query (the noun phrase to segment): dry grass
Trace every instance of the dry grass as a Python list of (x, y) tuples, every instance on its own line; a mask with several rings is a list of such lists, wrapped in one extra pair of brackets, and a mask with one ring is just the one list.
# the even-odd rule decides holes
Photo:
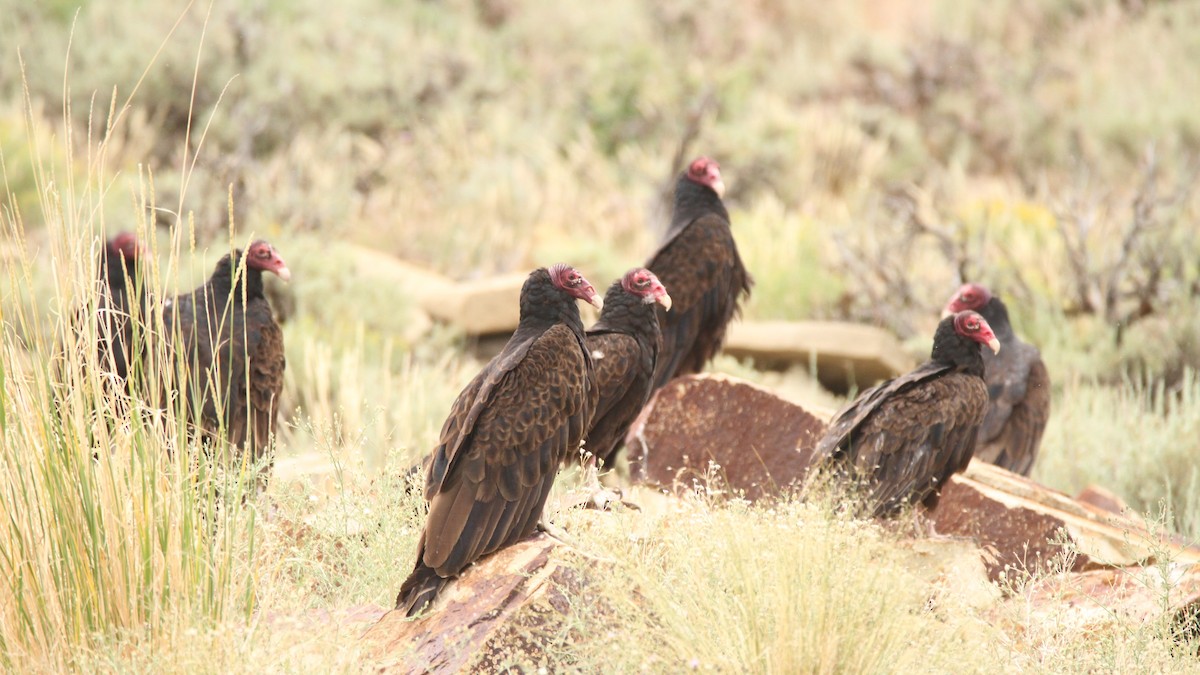
[[(1172, 202), (1141, 250), (1173, 254), (1151, 316), (1122, 333), (1105, 318), (1079, 314), (1061, 227), (1087, 215), (1093, 225), (1078, 241), (1096, 278), (1109, 278), (1137, 192), (1147, 144), (1154, 143), (1163, 168), (1160, 195), (1186, 184), (1196, 143), (1194, 74), (1179, 69), (1195, 49), (1196, 9), (1186, 3), (1091, 5), (1047, 0), (995, 3), (856, 3), (824, 9), (769, 1), (743, 6), (624, 0), (602, 6), (493, 2), (321, 4), (152, 6), (142, 2), (87, 3), (79, 13), (65, 77), (73, 7), (0, 0), (0, 44), (20, 44), (23, 67), (1, 68), (0, 351), (0, 661), (6, 669), (112, 671), (359, 670), (355, 621), (338, 613), (352, 605), (389, 605), (408, 565), (423, 514), (403, 472), (434, 441), (449, 403), (478, 367), (450, 330), (421, 328), (410, 289), (360, 266), (351, 243), (402, 257), (461, 280), (568, 259), (596, 279), (613, 278), (652, 250), (676, 151), (716, 155), (726, 172), (735, 233), (758, 284), (745, 315), (755, 318), (869, 317), (923, 343), (962, 266), (1012, 296), (1018, 330), (1043, 346), (1056, 382), (1055, 407), (1036, 477), (1064, 490), (1099, 481), (1194, 537), (1200, 530), (1194, 463), (1200, 357), (1194, 199)], [(1130, 626), (1103, 637), (1057, 630), (1059, 617), (1013, 612), (1021, 637), (990, 627), (993, 618), (953, 599), (915, 576), (889, 534), (797, 503), (755, 508), (691, 499), (677, 511), (598, 520), (554, 513), (591, 550), (617, 559), (603, 599), (624, 609), (615, 628), (582, 597), (555, 653), (562, 670), (672, 672), (691, 667), (721, 672), (1035, 671), (1187, 672), (1195, 663), (1173, 652), (1159, 627)], [(182, 412), (107, 394), (91, 348), (97, 325), (72, 326), (75, 308), (94, 308), (96, 242), (120, 228), (155, 233), (154, 289), (191, 289), (230, 245), (264, 235), (277, 245), (294, 271), (298, 314), (284, 327), (289, 361), (277, 475), (264, 499), (241, 505), (243, 468), (204, 461), (189, 447)], [(831, 406), (804, 374), (757, 374), (725, 357), (716, 366)], [(153, 393), (172, 382), (159, 352), (142, 378)], [(910, 299), (882, 292), (881, 269), (907, 280)], [(912, 233), (907, 207), (955, 243)], [(1145, 281), (1135, 269), (1116, 283), (1122, 292)], [(51, 358), (66, 353), (67, 386)], [(636, 612), (622, 582), (641, 588)], [(844, 243), (872, 256), (846, 259)], [(912, 238), (911, 251), (885, 245)]]

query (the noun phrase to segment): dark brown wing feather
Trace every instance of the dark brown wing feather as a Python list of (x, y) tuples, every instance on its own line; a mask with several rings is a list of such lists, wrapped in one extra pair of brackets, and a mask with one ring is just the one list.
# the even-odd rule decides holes
[(739, 296), (749, 293), (752, 282), (742, 263), (728, 222), (717, 214), (708, 214), (695, 220), (666, 243), (646, 265), (671, 293), (673, 304), (671, 312), (658, 311), (663, 338), (663, 347), (659, 357), (654, 383), (656, 389), (678, 375), (700, 372), (704, 366), (719, 350), (723, 342), (727, 325), (737, 313)]
[(605, 465), (609, 465), (620, 443), (649, 397), (657, 349), (657, 345), (641, 345), (634, 336), (613, 332), (588, 332), (586, 343), (594, 364), (595, 377), (598, 387), (598, 400), (590, 431), (587, 435), (584, 448)]
[(202, 287), (191, 294), (175, 297), (165, 302), (163, 309), (163, 334), (168, 341), (167, 347), (173, 353), (177, 380), (185, 415), (190, 419), (199, 418), (199, 428), (208, 436), (216, 433), (218, 422), (218, 410), (213, 392), (220, 388), (213, 380), (214, 368), (217, 364), (221, 342), (218, 332), (220, 318), (207, 301), (206, 288)]
[(951, 370), (950, 366), (927, 361), (908, 373), (886, 381), (864, 391), (835, 417), (815, 450), (817, 458), (831, 457), (841, 452), (840, 448), (848, 442), (848, 438), (879, 405), (890, 397), (928, 380), (941, 376)]
[(282, 331), (275, 320), (270, 306), (264, 298), (252, 300), (248, 305), (245, 314), (246, 357), (249, 364), (249, 373), (235, 372), (236, 386), (245, 390), (239, 396), (248, 403), (248, 415), (243, 417), (252, 427), (241, 431), (238, 437), (231, 438), (232, 442), (252, 453), (251, 457), (256, 460), (269, 448), (271, 438), (275, 433), (279, 410), (279, 403), (283, 388), (286, 363)]
[(987, 407), (987, 390), (982, 378), (951, 371), (946, 367), (927, 363), (916, 371), (868, 391), (841, 414), (818, 444), (816, 453), (819, 461), (868, 479), (870, 501), (876, 516), (890, 516), (906, 504), (921, 502), (928, 508), (935, 508), (941, 487), (950, 476), (964, 469), (972, 456), (978, 428)]
[[(504, 369), (487, 370), (460, 395), (434, 454), (427, 483), (430, 511), (420, 544), (419, 561), (444, 577), (454, 575), (479, 558), (532, 534), (554, 479), (560, 461), (579, 446), (595, 400), (590, 362), (576, 334), (560, 323), (529, 343), (523, 358)], [(466, 406), (460, 399), (473, 399)]]
[(177, 364), (187, 369), (185, 392), (189, 414), (199, 407), (199, 426), (206, 435), (218, 435), (223, 421), (226, 440), (235, 446), (249, 451), (256, 461), (266, 449), (275, 431), (286, 363), (282, 333), (265, 298), (257, 298), (248, 302), (244, 310), (240, 303), (220, 308), (203, 286), (195, 293), (177, 298), (164, 308), (163, 316), (167, 334), (174, 335)]
[(989, 362), (987, 375), (990, 403), (988, 411), (980, 430), (975, 456), (983, 460), (1027, 477), (1031, 471), (1049, 415), (1050, 407), (1050, 383), (1047, 369), (1036, 348), (1023, 342), (1008, 347), (1015, 359), (1003, 363), (1005, 367), (996, 367), (994, 362)]

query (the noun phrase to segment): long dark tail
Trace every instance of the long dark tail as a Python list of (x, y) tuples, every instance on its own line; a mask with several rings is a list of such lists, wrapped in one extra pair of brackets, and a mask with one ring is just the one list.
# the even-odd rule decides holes
[(438, 575), (434, 569), (426, 566), (419, 559), (414, 570), (403, 583), (396, 600), (396, 609), (405, 611), (407, 616), (411, 617), (417, 614), (433, 601), (436, 596), (449, 580)]

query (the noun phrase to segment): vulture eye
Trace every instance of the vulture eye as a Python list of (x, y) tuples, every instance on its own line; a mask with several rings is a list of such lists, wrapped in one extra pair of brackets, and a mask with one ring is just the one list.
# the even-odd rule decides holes
[(972, 319), (967, 321), (966, 326), (968, 330), (975, 331), (979, 329), (979, 324), (977, 320)]

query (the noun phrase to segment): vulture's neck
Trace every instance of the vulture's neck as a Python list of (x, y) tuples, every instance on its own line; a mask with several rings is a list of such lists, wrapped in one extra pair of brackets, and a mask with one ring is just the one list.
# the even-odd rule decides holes
[(980, 343), (960, 335), (954, 330), (953, 317), (948, 317), (939, 324), (930, 357), (932, 361), (952, 367), (956, 370), (981, 377), (984, 376), (985, 368)]
[(106, 251), (101, 261), (102, 268), (101, 275), (106, 281), (109, 288), (115, 290), (125, 290), (127, 274), (131, 280), (137, 269), (134, 260), (126, 261), (120, 252)]
[(1015, 336), (1005, 304), (998, 297), (994, 297), (980, 309), (980, 313), (989, 324), (997, 338), (1003, 345), (1012, 342)]
[(721, 199), (711, 188), (694, 182), (684, 175), (679, 178), (676, 186), (674, 208), (670, 230), (672, 232), (684, 227), (701, 216), (714, 212), (721, 216), (725, 221), (729, 223), (729, 215)]
[(625, 292), (618, 281), (605, 296), (602, 315), (591, 331), (607, 331), (618, 332), (636, 337), (653, 338), (659, 329), (655, 305), (645, 303), (641, 299)]
[(219, 261), (209, 282), (214, 297), (220, 300), (227, 300), (231, 297), (234, 302), (242, 302), (244, 286), (246, 301), (263, 297), (263, 291), (262, 270), (250, 268), (244, 269), (240, 277), (234, 280), (241, 253), (239, 250), (235, 256), (226, 255)]
[(559, 323), (565, 324), (580, 336), (584, 334), (583, 324), (575, 299), (556, 288), (541, 289), (537, 292), (524, 294), (522, 298), (518, 332), (542, 332)]

